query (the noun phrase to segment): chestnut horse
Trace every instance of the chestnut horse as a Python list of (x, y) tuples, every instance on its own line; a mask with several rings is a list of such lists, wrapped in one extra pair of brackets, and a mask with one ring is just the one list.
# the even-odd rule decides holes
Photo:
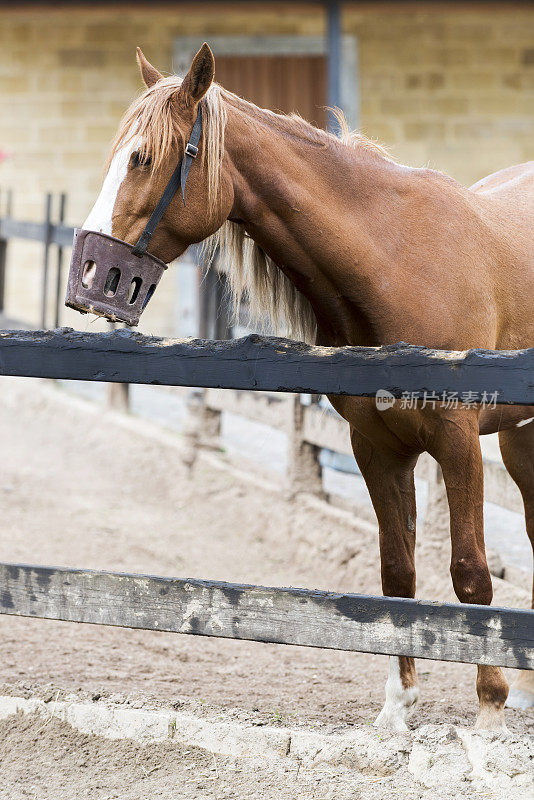
[[(183, 151), (202, 101), (203, 137), (188, 180), (185, 207), (177, 194), (155, 232), (149, 251), (167, 263), (181, 255), (190, 244), (207, 239), (221, 251), (236, 299), (246, 287), (253, 307), (279, 321), (285, 316), (294, 335), (327, 346), (359, 345), (376, 346), (402, 341), (434, 348), (461, 350), (472, 348), (513, 349), (534, 346), (534, 163), (507, 168), (466, 189), (444, 173), (400, 165), (365, 137), (343, 131), (342, 139), (316, 129), (297, 116), (282, 116), (249, 103), (213, 83), (215, 66), (211, 49), (204, 43), (185, 78), (163, 77), (138, 50), (138, 59), (146, 90), (126, 113), (115, 141), (102, 191), (84, 227), (133, 243), (138, 239)], [(485, 554), (483, 524), (483, 471), (479, 435), (499, 431), (503, 460), (524, 497), (527, 531), (534, 546), (534, 412), (528, 407), (403, 407), (399, 401), (383, 411), (369, 398), (331, 396), (330, 401), (349, 424), (354, 455), (368, 487), (379, 524), (382, 587), (385, 596), (415, 597), (414, 555), (416, 508), (413, 471), (419, 455), (426, 450), (441, 464), (449, 502), (452, 555), (450, 567), (454, 589), (461, 603), (491, 603), (492, 585)], [(385, 704), (376, 723), (405, 731), (407, 715), (419, 696), (413, 658), (391, 657)], [(508, 685), (499, 667), (479, 666), (476, 686), (479, 699), (478, 727), (503, 728)], [(523, 685), (524, 698), (533, 687), (526, 681)]]

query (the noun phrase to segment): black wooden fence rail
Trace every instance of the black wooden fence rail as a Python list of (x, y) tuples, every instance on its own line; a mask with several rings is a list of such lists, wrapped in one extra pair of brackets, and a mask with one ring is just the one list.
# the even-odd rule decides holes
[[(368, 597), (307, 590), (241, 586), (212, 582), (0, 563), (0, 613), (202, 635), (458, 661), (534, 669), (534, 612), (481, 606), (425, 603), (412, 600)], [(64, 329), (53, 331), (0, 331), (0, 375), (279, 391), (372, 396), (381, 389), (401, 398), (404, 393), (467, 394), (472, 403), (494, 395), (498, 403), (534, 404), (534, 349), (519, 351), (493, 351), (443, 352), (401, 344), (378, 348), (320, 348), (284, 340), (254, 336), (232, 341), (168, 340), (122, 331), (100, 335)]]
[(399, 343), (392, 346), (324, 348), (283, 339), (252, 335), (241, 339), (221, 341), (193, 339), (178, 340), (145, 336), (128, 330), (120, 330), (109, 333), (85, 333), (66, 328), (52, 331), (0, 331), (0, 375), (23, 376), (63, 379), (239, 389), (260, 391), (366, 396), (372, 397), (381, 389), (400, 399), (406, 394), (427, 397), (427, 402), (438, 403), (442, 397), (455, 394), (466, 403), (495, 401), (500, 404), (534, 405), (534, 348), (517, 351), (473, 350), (462, 352), (436, 350)]

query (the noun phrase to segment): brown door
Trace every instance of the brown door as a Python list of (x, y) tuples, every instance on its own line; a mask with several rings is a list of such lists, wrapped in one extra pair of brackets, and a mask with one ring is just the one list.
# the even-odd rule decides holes
[(225, 88), (261, 107), (284, 113), (296, 112), (313, 124), (319, 127), (326, 127), (326, 61), (324, 56), (219, 56), (215, 53), (216, 63), (216, 80)]

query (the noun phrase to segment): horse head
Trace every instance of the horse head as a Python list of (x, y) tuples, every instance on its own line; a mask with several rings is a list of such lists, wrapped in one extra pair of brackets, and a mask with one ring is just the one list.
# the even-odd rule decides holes
[(77, 309), (136, 324), (142, 311), (147, 304), (167, 264), (182, 254), (190, 244), (204, 240), (220, 228), (230, 213), (233, 200), (232, 182), (221, 170), (225, 121), (223, 104), (207, 98), (218, 94), (218, 88), (213, 82), (215, 65), (211, 49), (205, 43), (193, 59), (190, 70), (183, 80), (175, 76), (165, 77), (152, 66), (138, 47), (137, 58), (146, 89), (127, 111), (121, 122), (108, 160), (107, 171), (99, 197), (75, 240), (66, 303)]

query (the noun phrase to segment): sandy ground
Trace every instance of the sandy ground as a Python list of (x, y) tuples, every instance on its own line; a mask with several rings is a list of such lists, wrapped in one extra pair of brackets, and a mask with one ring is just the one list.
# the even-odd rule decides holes
[[(207, 578), (270, 585), (289, 585), (380, 594), (377, 536), (358, 529), (349, 516), (304, 503), (290, 504), (260, 480), (250, 483), (233, 470), (222, 470), (206, 460), (199, 461), (191, 479), (180, 464), (180, 438), (170, 433), (153, 437), (149, 425), (133, 418), (124, 426), (115, 415), (93, 404), (69, 398), (44, 382), (1, 378), (0, 437), (2, 448), (0, 560)], [(339, 730), (354, 723), (369, 724), (381, 708), (387, 665), (386, 657), (202, 638), (9, 617), (1, 618), (0, 694), (53, 697), (110, 698), (136, 707), (165, 705), (254, 722)], [(229, 794), (208, 782), (206, 792), (165, 794), (173, 776), (178, 783), (188, 769), (195, 771), (194, 782), (214, 779), (205, 755), (190, 753), (178, 769), (179, 752), (159, 745), (142, 752), (134, 743), (109, 743), (77, 735), (77, 746), (61, 751), (43, 749), (43, 742), (52, 736), (57, 748), (66, 734), (58, 721), (47, 724), (46, 737), (33, 722), (3, 722), (1, 797), (264, 797), (330, 797), (327, 793), (292, 794), (278, 778), (278, 793), (268, 794), (269, 779), (251, 767), (247, 792), (240, 785), (240, 776), (228, 760)], [(477, 710), (473, 666), (420, 661), (421, 702), (413, 718), (413, 725), (441, 722), (470, 726)], [(419, 596), (428, 599), (453, 599), (446, 562), (434, 573), (435, 557), (422, 547), (419, 560)], [(57, 786), (87, 753), (87, 774), (103, 781), (100, 793), (53, 794), (49, 772), (56, 769)], [(527, 595), (496, 579), (496, 603), (527, 607)], [(508, 728), (517, 733), (534, 733), (534, 714), (508, 710)], [(14, 753), (40, 753), (35, 773), (5, 758), (6, 747)], [(135, 773), (143, 782), (138, 794), (128, 788)], [(106, 747), (106, 760), (100, 772), (96, 765)], [(267, 787), (265, 795), (255, 790), (253, 780)], [(165, 758), (165, 778), (155, 762)], [(202, 762), (201, 780), (195, 765)], [(153, 784), (159, 772), (160, 789)]]
[[(236, 414), (223, 412), (221, 422), (220, 446), (236, 461), (247, 459), (254, 462), (255, 466), (276, 479), (284, 475), (288, 467), (287, 451), (288, 441), (285, 432)], [(501, 555), (503, 562), (531, 575), (533, 563), (531, 546), (526, 534), (524, 516), (494, 504), (485, 502), (484, 507), (485, 535), (487, 546)], [(181, 433), (184, 425), (186, 413), (186, 390), (175, 387), (157, 387), (131, 384), (129, 395), (130, 408), (135, 415)], [(323, 489), (332, 497), (358, 509), (358, 513), (375, 518), (365, 484), (352, 457), (322, 451), (321, 456), (323, 467)], [(97, 401), (103, 401), (107, 389), (105, 384), (64, 381), (63, 385), (73, 394)], [(484, 458), (502, 463), (496, 434), (481, 437), (480, 441)], [(417, 510), (419, 523), (424, 523), (427, 500), (427, 482), (416, 479)]]

